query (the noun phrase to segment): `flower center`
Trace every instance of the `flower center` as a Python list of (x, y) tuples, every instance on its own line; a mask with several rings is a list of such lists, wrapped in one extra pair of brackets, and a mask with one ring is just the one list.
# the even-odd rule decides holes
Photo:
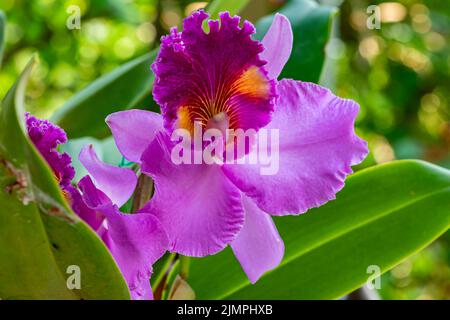
[(177, 112), (177, 119), (175, 127), (185, 129), (193, 133), (194, 122), (199, 122), (205, 129), (212, 120), (217, 121), (218, 114), (222, 119), (226, 114), (227, 120), (227, 128), (234, 129), (243, 128), (242, 119), (249, 116), (245, 108), (245, 102), (250, 103), (262, 99), (269, 99), (271, 93), (270, 80), (256, 66), (252, 66), (236, 78), (221, 83), (213, 84), (212, 92), (204, 91), (203, 90), (197, 91), (190, 103), (179, 108)]

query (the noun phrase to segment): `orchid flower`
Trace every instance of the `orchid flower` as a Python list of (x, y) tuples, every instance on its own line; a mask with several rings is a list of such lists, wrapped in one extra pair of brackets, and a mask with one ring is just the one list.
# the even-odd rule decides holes
[[(142, 110), (131, 110), (113, 113), (106, 119), (119, 149), (127, 160), (140, 164), (143, 173), (152, 177), (155, 183), (155, 194), (142, 210), (154, 214), (161, 222), (168, 235), (170, 251), (189, 256), (199, 257), (216, 253), (229, 245), (252, 283), (256, 282), (265, 272), (276, 267), (281, 262), (284, 252), (284, 244), (270, 215), (297, 215), (334, 199), (337, 192), (343, 188), (346, 176), (352, 172), (351, 166), (360, 163), (368, 153), (367, 144), (354, 133), (354, 122), (360, 107), (353, 101), (339, 98), (327, 89), (314, 84), (288, 79), (276, 80), (291, 54), (293, 37), (289, 20), (278, 13), (261, 43), (250, 38), (255, 31), (252, 24), (245, 20), (240, 28), (238, 16), (232, 17), (226, 12), (220, 14), (220, 20), (208, 20), (209, 32), (205, 32), (202, 25), (208, 14), (199, 10), (185, 19), (182, 33), (173, 27), (169, 35), (162, 37), (161, 49), (152, 67), (156, 77), (152, 94), (161, 108), (162, 115)], [(272, 175), (260, 175), (261, 164), (215, 164), (175, 164), (171, 159), (173, 144), (170, 137), (174, 130), (182, 128), (192, 133), (195, 121), (207, 128), (213, 121), (218, 128), (235, 129), (279, 129), (279, 171)], [(252, 157), (251, 149), (243, 157)]]
[(52, 169), (62, 190), (75, 212), (87, 223), (92, 227), (103, 240), (113, 256), (128, 284), (132, 298), (137, 299), (152, 299), (152, 293), (149, 280), (152, 270), (151, 266), (166, 251), (168, 239), (157, 218), (147, 213), (129, 214), (121, 214), (118, 208), (125, 203), (134, 191), (137, 180), (135, 173), (129, 169), (115, 167), (101, 162), (91, 146), (84, 147), (80, 155), (80, 160), (91, 174), (95, 182), (88, 175), (80, 180), (79, 186), (83, 194), (75, 187), (71, 183), (75, 173), (70, 156), (66, 153), (60, 154), (56, 149), (58, 145), (66, 142), (67, 138), (65, 133), (62, 129), (46, 120), (40, 120), (26, 113), (26, 121), (28, 134), (31, 140)]
[(127, 202), (134, 192), (137, 182), (137, 177), (132, 169), (116, 167), (100, 161), (93, 148), (90, 144), (82, 149), (79, 156), (79, 160), (88, 171), (91, 176), (85, 176), (79, 181), (78, 185), (81, 190), (84, 202), (91, 211), (89, 217), (100, 216), (101, 223), (92, 225), (108, 247), (120, 268), (128, 284), (133, 299), (153, 299), (152, 291), (149, 280), (152, 272), (152, 265), (165, 253), (168, 246), (168, 238), (161, 224), (157, 218), (144, 210), (139, 213), (129, 214), (120, 213), (119, 208)]

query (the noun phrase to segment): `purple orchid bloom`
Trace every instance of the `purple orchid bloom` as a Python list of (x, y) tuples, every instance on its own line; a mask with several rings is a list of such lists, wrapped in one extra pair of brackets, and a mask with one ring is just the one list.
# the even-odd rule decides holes
[[(119, 149), (126, 159), (141, 165), (141, 171), (155, 179), (155, 194), (141, 211), (155, 214), (168, 234), (170, 251), (189, 256), (199, 257), (216, 253), (229, 245), (252, 283), (256, 282), (265, 272), (274, 268), (281, 262), (284, 252), (284, 244), (270, 215), (297, 215), (334, 199), (337, 192), (343, 188), (346, 176), (352, 172), (351, 166), (360, 163), (368, 153), (367, 144), (354, 133), (354, 123), (360, 106), (353, 101), (339, 98), (327, 89), (314, 84), (288, 79), (276, 80), (291, 54), (293, 37), (289, 20), (278, 13), (261, 43), (252, 39), (255, 29), (247, 20), (239, 27), (240, 17), (232, 17), (226, 12), (220, 14), (220, 21), (208, 20), (210, 32), (206, 33), (201, 25), (208, 16), (204, 11), (197, 11), (184, 20), (182, 32), (172, 29), (169, 35), (162, 37), (161, 50), (152, 68), (156, 76), (153, 95), (161, 108), (162, 115), (142, 110), (132, 110), (114, 113), (106, 119)], [(192, 133), (195, 121), (206, 127), (220, 115), (226, 115), (218, 126), (234, 129), (279, 129), (279, 171), (274, 175), (260, 175), (261, 164), (246, 161), (242, 164), (174, 164), (171, 160), (171, 150), (173, 146), (170, 136), (174, 130), (182, 128)], [(243, 157), (251, 157), (253, 151), (249, 150)]]
[(157, 218), (149, 214), (141, 213), (128, 215), (120, 213), (118, 207), (125, 203), (133, 192), (137, 181), (136, 175), (131, 169), (119, 168), (100, 162), (91, 146), (84, 148), (80, 155), (80, 159), (96, 181), (96, 185), (88, 175), (80, 180), (79, 186), (83, 194), (75, 187), (71, 183), (75, 173), (70, 156), (66, 153), (61, 154), (56, 150), (57, 146), (67, 141), (67, 136), (62, 129), (46, 120), (40, 120), (26, 113), (27, 132), (31, 140), (53, 171), (65, 196), (71, 205), (73, 210), (87, 223), (92, 227), (103, 240), (113, 256), (127, 282), (133, 299), (152, 299), (152, 292), (149, 280), (152, 270), (151, 265), (165, 253), (168, 241), (167, 236)]
[(66, 153), (61, 154), (56, 150), (59, 145), (67, 142), (66, 132), (57, 126), (46, 120), (40, 120), (26, 112), (25, 116), (28, 135), (35, 146), (51, 168), (61, 188), (65, 191), (71, 186), (71, 182), (75, 175), (75, 171), (72, 165), (71, 157)]
[(100, 161), (94, 150), (92, 144), (83, 148), (80, 153), (79, 160), (88, 171), (91, 176), (85, 176), (77, 183), (82, 193), (82, 197), (89, 210), (84, 212), (94, 229), (106, 244), (120, 268), (128, 284), (133, 299), (153, 299), (152, 291), (149, 280), (152, 273), (152, 265), (166, 252), (168, 245), (168, 239), (167, 235), (158, 219), (143, 209), (140, 213), (126, 214), (120, 212), (119, 208), (127, 202), (134, 192), (137, 182), (137, 177), (132, 169), (116, 167)]

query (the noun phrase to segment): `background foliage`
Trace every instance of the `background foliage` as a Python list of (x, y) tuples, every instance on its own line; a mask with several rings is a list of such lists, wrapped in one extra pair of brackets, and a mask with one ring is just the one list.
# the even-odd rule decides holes
[[(359, 132), (369, 143), (371, 154), (360, 167), (366, 167), (396, 159), (413, 158), (423, 159), (450, 168), (450, 99), (447, 93), (450, 86), (450, 7), (446, 1), (434, 0), (371, 1), (367, 0), (320, 1), (332, 5), (341, 4), (341, 9), (333, 26), (333, 38), (326, 48), (327, 60), (320, 82), (334, 90), (338, 95), (357, 100), (361, 106), (361, 113), (357, 124)], [(27, 92), (27, 108), (37, 116), (49, 117), (73, 95), (93, 80), (132, 59), (147, 53), (158, 46), (158, 39), (174, 25), (179, 25), (183, 16), (207, 3), (190, 1), (126, 0), (43, 0), (37, 1), (15, 0), (1, 0), (0, 8), (7, 15), (6, 43), (0, 79), (0, 97), (5, 95), (34, 52), (39, 52), (40, 62), (32, 75)], [(382, 277), (382, 298), (445, 299), (450, 297), (450, 237), (449, 232), (418, 255), (407, 260)], [(251, 0), (241, 15), (253, 22), (285, 5), (282, 0)], [(380, 30), (370, 30), (366, 27), (367, 15), (366, 8), (372, 4), (380, 4), (382, 9), (382, 23)], [(82, 11), (81, 30), (70, 30), (65, 27), (68, 14), (65, 9), (71, 5), (78, 5)], [(143, 95), (143, 104), (154, 107), (149, 91)]]

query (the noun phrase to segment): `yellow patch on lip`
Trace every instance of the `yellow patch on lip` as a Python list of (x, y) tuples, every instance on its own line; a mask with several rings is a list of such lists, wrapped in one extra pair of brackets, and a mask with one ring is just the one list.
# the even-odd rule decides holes
[(270, 92), (269, 91), (270, 86), (269, 81), (266, 76), (262, 73), (258, 67), (252, 66), (239, 77), (234, 84), (232, 88), (238, 92), (239, 94), (246, 95), (253, 98), (262, 98), (260, 99), (268, 98)]

